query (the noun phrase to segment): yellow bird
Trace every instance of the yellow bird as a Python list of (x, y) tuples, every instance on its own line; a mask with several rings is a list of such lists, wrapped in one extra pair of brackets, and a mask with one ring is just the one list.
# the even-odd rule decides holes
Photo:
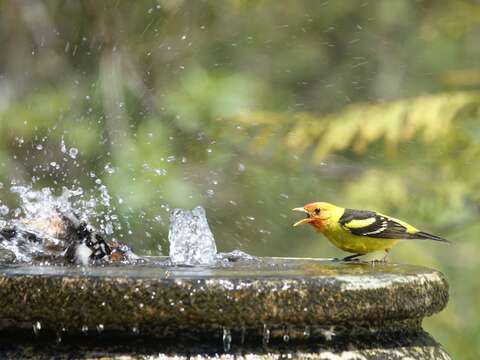
[(325, 236), (332, 244), (341, 249), (354, 254), (346, 257), (342, 260), (348, 261), (371, 252), (380, 251), (386, 251), (384, 259), (385, 261), (390, 250), (399, 240), (410, 239), (432, 240), (449, 243), (449, 241), (445, 239), (419, 230), (406, 222), (373, 211), (359, 210), (344, 208), (325, 202), (315, 202), (292, 210), (306, 213), (307, 217), (295, 223), (293, 226), (305, 224), (310, 224)]

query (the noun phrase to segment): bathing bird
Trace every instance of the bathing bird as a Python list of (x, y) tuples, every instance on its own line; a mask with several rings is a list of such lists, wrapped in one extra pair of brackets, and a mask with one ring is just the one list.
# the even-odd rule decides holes
[(333, 245), (345, 251), (354, 254), (341, 259), (345, 261), (353, 260), (361, 256), (372, 252), (381, 251), (385, 251), (385, 256), (382, 261), (386, 261), (390, 249), (400, 240), (431, 240), (448, 243), (449, 241), (441, 237), (422, 231), (403, 221), (377, 212), (364, 210), (358, 210), (340, 207), (326, 202), (314, 202), (298, 208), (294, 208), (293, 211), (299, 211), (304, 213), (308, 216), (292, 225), (297, 226), (305, 224), (310, 224), (318, 231), (322, 233)]
[(14, 250), (21, 260), (29, 258), (36, 260), (63, 257), (67, 263), (86, 265), (90, 263), (101, 262), (113, 262), (135, 260), (139, 259), (128, 246), (114, 239), (107, 242), (91, 225), (80, 219), (75, 212), (58, 210), (54, 213), (38, 219), (15, 219), (0, 226), (0, 247)]

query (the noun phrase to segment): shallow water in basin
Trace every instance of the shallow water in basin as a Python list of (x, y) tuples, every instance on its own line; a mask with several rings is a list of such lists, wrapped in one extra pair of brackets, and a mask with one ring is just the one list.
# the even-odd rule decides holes
[(0, 272), (6, 276), (19, 275), (64, 276), (108, 277), (117, 278), (144, 278), (161, 279), (170, 278), (181, 279), (216, 278), (306, 278), (349, 276), (374, 276), (389, 275), (397, 277), (404, 275), (414, 275), (420, 273), (425, 273), (426, 269), (418, 266), (391, 264), (381, 264), (366, 262), (349, 263), (332, 261), (327, 259), (261, 258), (251, 261), (241, 261), (212, 266), (172, 266), (168, 257), (147, 257), (143, 263), (128, 265), (119, 264), (115, 265), (82, 267), (19, 265), (12, 265), (0, 267)]

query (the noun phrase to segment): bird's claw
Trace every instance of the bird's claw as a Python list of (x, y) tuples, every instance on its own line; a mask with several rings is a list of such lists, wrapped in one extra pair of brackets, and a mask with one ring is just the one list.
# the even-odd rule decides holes
[(384, 258), (380, 259), (375, 259), (371, 260), (371, 263), (374, 264), (383, 264), (388, 263), (388, 259)]

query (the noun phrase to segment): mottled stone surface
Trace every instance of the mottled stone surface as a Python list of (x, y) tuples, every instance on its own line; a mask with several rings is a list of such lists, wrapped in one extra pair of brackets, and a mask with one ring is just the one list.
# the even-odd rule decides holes
[[(337, 356), (348, 350), (367, 359), (382, 358), (383, 351), (396, 351), (412, 358), (448, 358), (441, 348), (421, 330), (421, 320), (443, 309), (448, 300), (448, 285), (440, 272), (420, 267), (390, 264), (346, 263), (307, 259), (278, 259), (266, 258), (255, 261), (228, 263), (215, 267), (170, 267), (165, 258), (149, 258), (145, 264), (81, 268), (54, 266), (4, 266), (0, 268), (0, 329), (9, 334), (18, 331), (22, 339), (36, 332), (38, 338), (54, 339), (60, 336), (65, 339), (83, 334), (88, 337), (113, 339), (101, 354), (109, 358), (121, 354), (135, 358), (149, 353), (148, 346), (138, 351), (118, 352), (112, 344), (156, 338), (154, 353), (163, 355), (182, 354), (181, 348), (193, 355), (212, 355), (220, 353), (215, 346), (229, 350), (231, 337), (232, 351), (244, 355), (249, 351), (252, 356), (281, 356), (282, 350), (274, 343), (288, 342), (287, 352), (303, 353), (307, 357), (322, 359), (330, 352)], [(14, 349), (3, 346), (0, 353), (29, 351), (31, 345), (19, 345)], [(79, 341), (73, 341), (73, 347), (78, 346), (82, 352)], [(179, 347), (180, 340), (190, 345)], [(199, 349), (199, 344), (211, 350)]]
[(388, 264), (338, 263), (314, 260), (283, 260), (266, 259), (253, 263), (232, 263), (219, 268), (196, 267), (161, 267), (152, 259), (148, 264), (131, 266), (76, 268), (67, 267), (11, 266), (0, 268), (0, 318), (19, 323), (42, 323), (45, 327), (62, 325), (73, 330), (83, 325), (94, 327), (100, 323), (107, 327), (145, 327), (178, 328), (255, 327), (263, 324), (300, 326), (313, 325), (337, 325), (357, 323), (380, 324), (398, 320), (423, 318), (439, 311), (446, 305), (448, 297), (447, 283), (439, 272), (419, 267)]

